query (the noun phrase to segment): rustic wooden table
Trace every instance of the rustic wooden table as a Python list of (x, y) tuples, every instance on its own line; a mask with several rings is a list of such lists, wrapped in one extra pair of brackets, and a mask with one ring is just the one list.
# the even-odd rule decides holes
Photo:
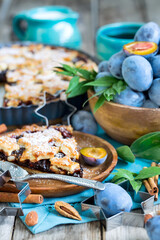
[[(32, 235), (18, 217), (4, 217), (0, 216), (0, 240), (56, 240), (63, 240), (61, 239), (70, 240), (149, 240), (145, 229), (141, 228), (129, 227), (119, 227), (108, 232), (106, 232), (103, 226), (99, 221), (88, 223), (72, 225), (71, 224), (58, 226), (50, 230), (36, 235)], [(160, 210), (160, 205), (155, 206), (155, 210)]]
[[(0, 240), (45, 240), (47, 237), (47, 240), (98, 240), (149, 240), (145, 229), (140, 228), (126, 227), (120, 227), (111, 231), (106, 233), (105, 230), (99, 221), (89, 223), (73, 225), (64, 225), (56, 227), (48, 231), (36, 235), (32, 235), (26, 228), (19, 218), (11, 217), (0, 217)], [(160, 25), (160, 17), (159, 12), (160, 0), (134, 0), (111, 0), (113, 1), (100, 0), (100, 25), (102, 25), (113, 22), (128, 21), (138, 21), (140, 22), (155, 21)], [(67, 0), (63, 1), (55, 0), (51, 1), (49, 0), (45, 0), (45, 4), (53, 4), (57, 5), (62, 4), (70, 6), (74, 9), (80, 12), (80, 21), (79, 26), (81, 30), (83, 37), (83, 44), (82, 48), (88, 52), (93, 54), (93, 46), (91, 42), (91, 37), (90, 18), (88, 15), (89, 8), (89, 4), (86, 0), (80, 1), (73, 1)], [(10, 40), (11, 27), (11, 17), (19, 11), (35, 7), (39, 5), (44, 5), (44, 0), (39, 0), (35, 1), (29, 0), (28, 1), (14, 0), (14, 4), (12, 4), (10, 11), (8, 14), (8, 19), (1, 30), (0, 39), (2, 42)], [(160, 205), (156, 206), (157, 210), (160, 209)], [(79, 5), (76, 3), (79, 2)]]

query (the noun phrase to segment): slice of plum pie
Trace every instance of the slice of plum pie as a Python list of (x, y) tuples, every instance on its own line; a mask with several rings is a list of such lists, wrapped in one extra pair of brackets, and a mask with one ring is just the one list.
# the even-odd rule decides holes
[(56, 125), (48, 126), (39, 126), (34, 124), (29, 126), (25, 126), (21, 129), (17, 129), (13, 131), (0, 136), (0, 159), (3, 160), (13, 162), (17, 164), (31, 169), (49, 173), (65, 174), (80, 177), (82, 177), (82, 169), (79, 162), (79, 153), (77, 149), (77, 143), (75, 139), (72, 134), (73, 131), (71, 126)]

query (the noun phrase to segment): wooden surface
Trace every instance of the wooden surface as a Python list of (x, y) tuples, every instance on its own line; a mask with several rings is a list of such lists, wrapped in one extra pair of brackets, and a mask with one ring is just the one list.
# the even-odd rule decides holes
[[(63, 225), (55, 227), (48, 231), (39, 234), (33, 235), (29, 232), (19, 218), (9, 217), (0, 217), (0, 239), (3, 240), (47, 240), (61, 240), (63, 239), (68, 240), (149, 240), (145, 229), (143, 228), (126, 227), (122, 226), (110, 231), (106, 232), (103, 226), (99, 221), (95, 222), (80, 224), (74, 225), (68, 224), (70, 225)], [(156, 210), (160, 210), (160, 206), (156, 205), (155, 208)]]
[(88, 90), (88, 95), (90, 107), (94, 116), (96, 120), (106, 133), (115, 140), (123, 144), (131, 145), (135, 140), (142, 136), (151, 132), (153, 132), (160, 131), (160, 109), (151, 109), (140, 107), (133, 107), (125, 105), (105, 101), (103, 105), (94, 113), (94, 107), (98, 99), (96, 95), (93, 99), (92, 97), (94, 93), (94, 92), (90, 90)]
[[(70, 225), (64, 225), (56, 227), (48, 231), (34, 236), (30, 233), (19, 219), (20, 218), (8, 217), (4, 218), (0, 217), (0, 240), (61, 240), (63, 239), (68, 240), (139, 240), (148, 240), (148, 238), (145, 229), (137, 228), (124, 227), (120, 227), (116, 229), (106, 233), (105, 231), (99, 222), (94, 222), (86, 224)], [(139, 22), (155, 21), (160, 25), (160, 16), (159, 12), (160, 6), (160, 0), (110, 0), (100, 0), (100, 25), (104, 25), (108, 23), (124, 21), (141, 21)], [(83, 44), (82, 48), (88, 52), (93, 54), (93, 41), (91, 38), (91, 20), (89, 12), (90, 10), (90, 5), (89, 1), (83, 0), (80, 1), (76, 0), (45, 0), (45, 5), (66, 5), (79, 12), (80, 16), (79, 26), (82, 33), (83, 40)], [(12, 0), (12, 5), (8, 14), (7, 18), (6, 23), (4, 23), (0, 33), (0, 41), (3, 42), (10, 41), (11, 39), (15, 39), (11, 30), (11, 20), (13, 15), (20, 11), (26, 10), (31, 8), (44, 5), (44, 0), (26, 0), (28, 1), (20, 0)]]

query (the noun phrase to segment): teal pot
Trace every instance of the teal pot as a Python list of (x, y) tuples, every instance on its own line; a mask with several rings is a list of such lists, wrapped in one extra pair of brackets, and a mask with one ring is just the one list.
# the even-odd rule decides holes
[(98, 59), (103, 60), (107, 60), (114, 54), (122, 50), (124, 44), (134, 41), (134, 36), (137, 31), (143, 24), (144, 23), (130, 22), (122, 22), (120, 23), (115, 23), (103, 26), (100, 28), (99, 29), (96, 36), (96, 52)]
[[(32, 41), (41, 43), (74, 48), (78, 49), (81, 45), (81, 36), (79, 30), (77, 26), (77, 21), (79, 17), (78, 13), (73, 11), (69, 8), (61, 6), (48, 6), (46, 7), (41, 7), (22, 12), (15, 16), (13, 20), (13, 29), (18, 38), (23, 41)], [(20, 22), (25, 21), (27, 26), (25, 29), (22, 28)]]

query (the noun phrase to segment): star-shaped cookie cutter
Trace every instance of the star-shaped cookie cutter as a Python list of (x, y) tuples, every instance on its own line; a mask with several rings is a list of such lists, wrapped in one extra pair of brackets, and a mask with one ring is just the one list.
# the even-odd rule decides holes
[[(65, 90), (60, 90), (58, 91), (54, 94), (48, 94), (54, 98), (52, 99), (55, 99), (60, 98), (59, 104), (60, 104), (60, 103), (64, 105), (65, 103), (65, 107), (66, 111), (65, 114), (68, 126), (69, 124), (70, 126), (70, 119), (72, 115), (76, 112), (77, 108), (71, 104), (67, 101), (66, 96), (64, 100), (63, 97), (65, 96), (61, 94), (64, 94)], [(47, 100), (47, 94), (49, 93), (45, 92), (44, 93), (44, 94), (42, 98), (43, 102), (43, 104), (39, 106), (39, 107), (34, 110), (36, 111), (34, 111), (36, 115), (42, 118), (45, 122), (46, 126), (49, 126), (49, 122), (48, 117), (45, 116), (45, 113), (40, 113), (40, 111), (45, 110), (45, 107), (46, 109), (48, 103), (49, 103)], [(57, 111), (61, 111), (61, 105), (59, 105), (59, 110), (58, 108)], [(63, 99), (61, 102), (61, 97)]]
[[(19, 204), (20, 202), (20, 207), (18, 208), (6, 206), (0, 207), (0, 216), (22, 216), (24, 215), (22, 207), (22, 203), (27, 197), (31, 192), (29, 185), (29, 183), (25, 182), (13, 181), (13, 182), (18, 190), (19, 190), (18, 196)], [(3, 187), (4, 183), (5, 184), (12, 179), (10, 172), (8, 170), (2, 173), (0, 171), (0, 187)]]
[(81, 202), (82, 211), (84, 211), (90, 209), (102, 223), (107, 231), (109, 231), (116, 228), (120, 226), (126, 226), (139, 227), (144, 228), (144, 218), (145, 214), (147, 214), (153, 212), (154, 202), (154, 196), (152, 196), (148, 193), (146, 192), (140, 191), (136, 194), (129, 182), (130, 181), (125, 181), (119, 184), (119, 185), (124, 188), (128, 193), (128, 190), (131, 194), (132, 200), (137, 203), (139, 203), (142, 209), (142, 213), (128, 212), (121, 212), (112, 216), (108, 218), (105, 215), (102, 209), (98, 206), (94, 204), (94, 195), (91, 197)]

